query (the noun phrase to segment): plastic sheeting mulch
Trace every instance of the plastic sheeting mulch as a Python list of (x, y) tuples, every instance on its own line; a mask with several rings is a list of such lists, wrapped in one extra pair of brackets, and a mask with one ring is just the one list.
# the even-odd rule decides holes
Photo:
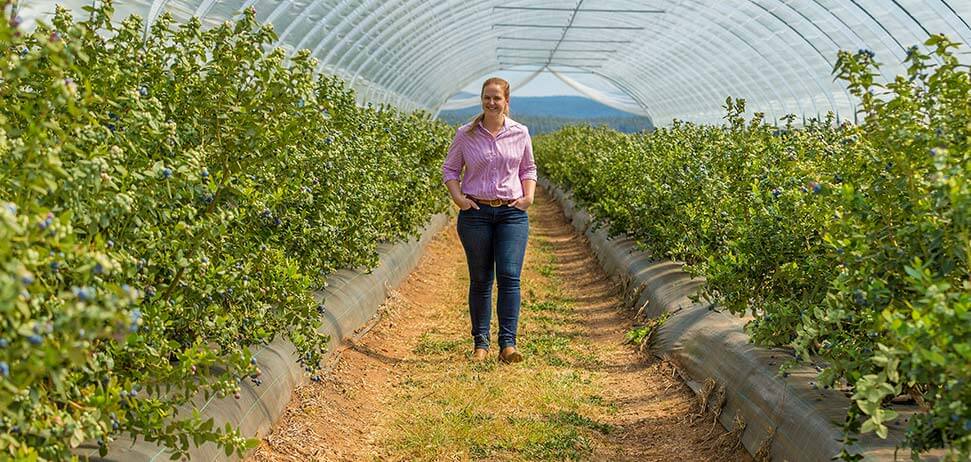
[[(449, 222), (446, 215), (440, 214), (432, 217), (419, 238), (397, 244), (379, 246), (380, 264), (369, 273), (347, 270), (340, 271), (329, 277), (328, 288), (315, 295), (326, 303), (322, 331), (331, 336), (328, 352), (334, 352), (344, 339), (350, 338), (376, 316), (378, 309), (387, 298), (389, 290), (400, 285), (416, 265), (428, 242)], [(205, 418), (214, 416), (217, 428), (233, 421), (246, 437), (264, 437), (285, 409), (295, 388), (308, 381), (291, 342), (279, 337), (268, 345), (254, 348), (254, 356), (261, 371), (262, 384), (258, 386), (247, 380), (241, 383), (240, 399), (228, 398), (197, 399), (194, 404), (183, 411), (190, 412), (193, 407), (198, 408)], [(111, 449), (105, 458), (99, 458), (96, 445), (82, 445), (76, 453), (83, 459), (89, 456), (91, 461), (169, 461), (169, 454), (157, 445), (140, 440), (135, 441), (120, 439), (113, 442)], [(190, 450), (190, 458), (194, 461), (235, 460), (228, 457), (213, 444), (208, 443)]]
[[(703, 405), (696, 418), (717, 419), (728, 432), (723, 443), (740, 443), (759, 460), (795, 461), (829, 461), (842, 449), (842, 425), (850, 402), (843, 392), (816, 387), (816, 365), (791, 368), (786, 378), (779, 373), (779, 365), (793, 356), (787, 350), (755, 347), (744, 330), (745, 319), (711, 309), (710, 304), (690, 300), (703, 284), (703, 280), (689, 276), (678, 262), (654, 259), (637, 248), (633, 240), (622, 236), (610, 239), (605, 229), (593, 227), (590, 215), (576, 206), (568, 194), (541, 176), (540, 185), (550, 192), (578, 232), (585, 235), (604, 269), (622, 282), (631, 308), (641, 311), (650, 320), (667, 313), (668, 317), (653, 334), (651, 348), (652, 353), (676, 365)], [(890, 439), (882, 440), (871, 433), (850, 447), (869, 461), (895, 460), (895, 450), (902, 438), (908, 419), (915, 411), (914, 407), (898, 406), (899, 418), (887, 424), (891, 429)], [(899, 449), (896, 460), (909, 460), (909, 449)], [(936, 452), (921, 460), (939, 460), (942, 453)]]

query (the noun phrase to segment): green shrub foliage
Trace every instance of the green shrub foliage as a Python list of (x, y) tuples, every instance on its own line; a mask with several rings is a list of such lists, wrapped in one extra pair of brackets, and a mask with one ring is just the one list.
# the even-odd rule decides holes
[(176, 416), (176, 408), (196, 396), (233, 396), (242, 380), (258, 376), (249, 347), (264, 345), (280, 334), (294, 341), (308, 372), (315, 369), (328, 339), (318, 332), (320, 313), (327, 309), (311, 295), (336, 268), (369, 268), (377, 262), (376, 245), (415, 235), (431, 214), (448, 205), (439, 183), (439, 167), (451, 138), (451, 129), (423, 113), (403, 114), (388, 108), (360, 108), (339, 79), (314, 75), (315, 62), (304, 49), (290, 57), (270, 46), (276, 38), (271, 28), (257, 24), (251, 9), (239, 20), (204, 30), (196, 19), (179, 26), (163, 14), (145, 38), (143, 21), (135, 16), (113, 25), (111, 2), (99, 2), (80, 23), (60, 9), (50, 26), (40, 25), (31, 34), (19, 30), (6, 5), (0, 27), (0, 383), (0, 458), (61, 460), (82, 442), (96, 441), (104, 454), (112, 438), (125, 433), (161, 443), (177, 458), (192, 444), (213, 441), (230, 453), (253, 445), (231, 427), (221, 428), (197, 414)]
[(849, 435), (873, 431), (886, 438), (886, 422), (897, 417), (887, 401), (903, 392), (915, 397), (923, 411), (910, 421), (905, 443), (916, 453), (934, 447), (949, 447), (952, 455), (966, 458), (971, 447), (971, 263), (971, 175), (971, 86), (967, 67), (960, 65), (953, 51), (959, 45), (934, 35), (926, 43), (932, 56), (911, 48), (907, 59), (908, 73), (887, 84), (875, 83), (877, 65), (871, 52), (841, 53), (835, 72), (861, 101), (862, 124), (834, 126), (832, 118), (797, 128), (768, 126), (758, 114), (746, 122), (743, 101), (728, 99), (725, 126), (698, 126), (680, 122), (651, 134), (625, 135), (605, 129), (574, 127), (536, 140), (539, 165), (552, 180), (566, 187), (614, 234), (627, 233), (655, 256), (686, 261), (688, 271), (706, 278), (703, 297), (734, 313), (755, 315), (747, 326), (755, 342), (765, 345), (794, 347), (804, 358), (820, 358), (827, 364), (819, 379), (824, 386), (851, 385), (854, 399), (846, 424)]

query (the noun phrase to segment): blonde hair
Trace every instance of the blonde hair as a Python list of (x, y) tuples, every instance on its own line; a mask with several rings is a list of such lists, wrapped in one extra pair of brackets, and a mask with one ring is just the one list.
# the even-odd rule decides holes
[[(489, 85), (499, 85), (503, 92), (506, 104), (502, 111), (504, 115), (508, 116), (509, 112), (509, 107), (508, 103), (510, 95), (510, 86), (507, 80), (497, 77), (492, 77), (486, 80), (485, 80), (480, 91), (480, 101), (484, 93), (485, 88)], [(477, 125), (484, 120), (485, 115), (484, 111), (481, 112), (472, 119), (467, 130), (468, 133), (473, 133), (475, 130)]]

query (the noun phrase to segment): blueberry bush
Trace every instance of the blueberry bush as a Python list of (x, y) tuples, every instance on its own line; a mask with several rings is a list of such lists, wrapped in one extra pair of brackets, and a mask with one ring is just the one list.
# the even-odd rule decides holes
[(219, 428), (198, 413), (175, 415), (193, 396), (234, 396), (242, 380), (259, 377), (249, 349), (285, 335), (297, 346), (305, 369), (315, 371), (328, 339), (318, 331), (322, 309), (313, 296), (336, 268), (371, 268), (377, 261), (376, 245), (415, 236), (431, 214), (448, 206), (437, 172), (451, 138), (451, 129), (424, 113), (404, 114), (387, 107), (357, 107), (353, 93), (337, 78), (314, 74), (316, 64), (305, 49), (290, 56), (270, 46), (276, 38), (270, 26), (258, 25), (251, 9), (238, 20), (204, 30), (198, 20), (178, 25), (164, 14), (145, 36), (138, 16), (112, 23), (113, 8), (109, 0), (87, 9), (82, 22), (59, 8), (50, 25), (39, 24), (31, 33), (22, 30), (8, 3), (0, 2), (0, 320), (0, 459), (63, 460), (82, 442), (96, 442), (104, 455), (113, 439), (124, 434), (160, 443), (177, 459), (191, 446), (213, 441), (230, 454), (254, 445), (231, 427)]
[(848, 442), (862, 431), (888, 435), (887, 421), (897, 418), (888, 401), (903, 394), (912, 396), (922, 411), (910, 420), (905, 442), (915, 458), (926, 449), (946, 447), (951, 457), (965, 460), (971, 450), (971, 214), (971, 149), (971, 86), (968, 69), (955, 58), (957, 44), (942, 36), (932, 36), (925, 42), (930, 55), (913, 46), (907, 55), (907, 73), (884, 85), (876, 82), (878, 64), (872, 51), (841, 52), (834, 72), (861, 101), (861, 124), (837, 124), (832, 116), (794, 129), (791, 115), (781, 127), (766, 124), (758, 113), (750, 120), (743, 119), (744, 101), (727, 99), (724, 126), (701, 126), (675, 121), (672, 127), (630, 136), (605, 129), (574, 127), (537, 139), (536, 150), (547, 176), (570, 191), (612, 234), (627, 233), (652, 255), (684, 261), (689, 272), (707, 278), (701, 296), (734, 313), (755, 316), (746, 326), (756, 344), (792, 347), (802, 358), (825, 361), (819, 383), (850, 388), (853, 401), (846, 420)]

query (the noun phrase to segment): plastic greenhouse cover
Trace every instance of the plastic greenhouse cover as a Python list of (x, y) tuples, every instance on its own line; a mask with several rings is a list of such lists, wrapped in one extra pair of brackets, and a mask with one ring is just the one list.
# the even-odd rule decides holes
[[(557, 75), (573, 77), (570, 86), (607, 104), (651, 117), (658, 126), (668, 125), (673, 118), (696, 122), (720, 122), (726, 96), (746, 98), (750, 111), (762, 111), (769, 121), (790, 113), (813, 118), (832, 110), (845, 119), (852, 119), (857, 102), (831, 74), (838, 50), (874, 50), (885, 81), (903, 72), (902, 62), (909, 46), (922, 44), (929, 34), (942, 33), (962, 43), (971, 43), (971, 0), (680, 0), (499, 1), (417, 0), (256, 0), (234, 1), (115, 0), (118, 21), (133, 13), (148, 18), (145, 28), (165, 11), (181, 22), (194, 15), (210, 26), (238, 16), (244, 8), (254, 7), (259, 21), (272, 23), (279, 36), (279, 45), (291, 51), (308, 48), (319, 61), (319, 70), (341, 76), (357, 90), (360, 102), (387, 103), (405, 110), (424, 109), (436, 113), (458, 90), (498, 70), (524, 71), (555, 70)], [(29, 23), (53, 14), (55, 1), (19, 1), (18, 13)], [(63, 4), (76, 12), (93, 1), (66, 0)], [(578, 85), (584, 74), (600, 78)], [(965, 46), (962, 60), (971, 64), (971, 55)], [(625, 98), (609, 96), (619, 90)]]

